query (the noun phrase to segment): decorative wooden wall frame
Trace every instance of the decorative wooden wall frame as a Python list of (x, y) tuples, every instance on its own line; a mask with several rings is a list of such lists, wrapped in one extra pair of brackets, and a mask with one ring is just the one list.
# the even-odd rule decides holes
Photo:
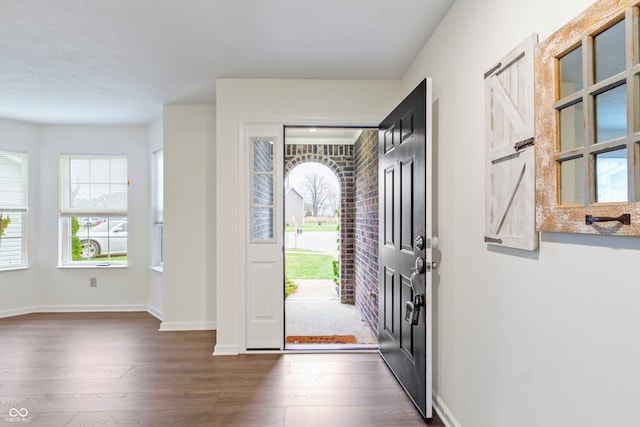
[[(640, 16), (638, 0), (599, 0), (539, 45), (535, 58), (536, 80), (535, 112), (536, 146), (536, 215), (537, 227), (540, 231), (555, 232), (640, 236)], [(618, 193), (624, 195), (611, 201), (601, 195), (604, 168), (597, 163), (604, 157), (616, 154), (626, 160), (619, 161), (627, 177), (621, 181), (627, 186)], [(610, 120), (598, 111), (612, 110), (611, 101), (607, 107), (604, 95), (615, 89), (624, 102), (618, 101), (617, 119), (626, 121), (626, 127), (618, 128), (618, 135), (602, 137), (599, 121)], [(620, 52), (619, 68), (608, 74), (599, 71), (598, 64), (607, 62), (612, 49), (598, 48), (599, 37), (615, 27), (621, 42), (615, 45)], [(568, 59), (571, 53), (577, 60), (574, 66), (580, 76), (572, 79), (567, 77)], [(573, 144), (565, 143), (572, 138)]]
[(485, 240), (488, 244), (537, 251), (539, 239), (535, 224), (535, 207), (534, 122), (534, 52), (538, 39), (538, 34), (533, 34), (511, 51), (485, 74), (485, 216)]

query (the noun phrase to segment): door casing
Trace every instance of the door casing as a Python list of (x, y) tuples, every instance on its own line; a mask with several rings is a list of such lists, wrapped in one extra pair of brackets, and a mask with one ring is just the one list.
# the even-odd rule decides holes
[[(280, 142), (284, 143), (283, 132), (285, 126), (350, 127), (377, 128), (379, 123), (375, 121), (359, 121), (319, 120), (315, 117), (277, 118), (265, 118), (253, 117), (240, 120), (240, 144), (237, 180), (240, 191), (238, 199), (239, 224), (238, 241), (238, 277), (239, 281), (237, 289), (238, 295), (238, 353), (246, 353), (256, 350), (271, 350), (278, 351), (284, 349), (284, 295), (282, 301), (280, 335), (279, 341), (274, 340), (269, 346), (252, 347), (248, 340), (248, 299), (249, 289), (248, 285), (249, 275), (247, 268), (249, 260), (249, 240), (250, 210), (249, 206), (250, 198), (249, 165), (250, 154), (249, 139), (256, 128), (279, 130)], [(284, 243), (282, 238), (284, 222), (283, 218), (284, 192), (280, 191), (273, 196), (277, 199), (273, 202), (281, 211), (277, 220), (275, 232), (280, 236), (282, 244), (279, 250), (279, 256), (283, 258)], [(276, 175), (277, 179), (282, 183), (284, 172), (282, 161), (284, 151), (280, 151), (274, 154), (280, 157), (280, 168)], [(284, 282), (284, 269), (282, 273), (279, 290), (283, 292)]]

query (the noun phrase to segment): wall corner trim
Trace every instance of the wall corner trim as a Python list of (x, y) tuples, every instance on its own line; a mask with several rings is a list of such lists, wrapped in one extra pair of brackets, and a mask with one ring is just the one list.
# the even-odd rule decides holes
[(161, 321), (163, 320), (162, 310), (157, 308), (150, 305), (149, 305), (147, 309), (147, 312), (156, 318)]
[(446, 427), (462, 427), (451, 411), (447, 406), (440, 396), (433, 389), (433, 405), (434, 409)]

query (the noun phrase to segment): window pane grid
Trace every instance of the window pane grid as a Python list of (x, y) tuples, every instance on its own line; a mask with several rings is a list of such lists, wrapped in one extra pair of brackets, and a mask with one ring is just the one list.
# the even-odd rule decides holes
[(68, 257), (72, 264), (84, 264), (91, 265), (107, 263), (114, 263), (121, 264), (127, 262), (127, 218), (98, 218), (72, 217), (70, 218), (61, 218), (61, 228), (66, 236), (65, 248), (62, 252), (69, 252)]
[(26, 214), (18, 213), (0, 212), (0, 223), (3, 224), (0, 234), (0, 269), (7, 268), (12, 268), (27, 265), (26, 254)]
[(6, 269), (27, 266), (27, 222), (28, 200), (28, 161), (26, 153), (0, 151), (0, 269)]
[[(592, 37), (585, 37), (579, 46), (558, 57), (557, 100), (554, 105), (557, 112), (558, 128), (558, 141), (555, 156), (558, 181), (558, 197), (560, 204), (575, 204), (590, 205), (596, 203), (625, 202), (640, 200), (638, 186), (640, 182), (637, 155), (631, 155), (638, 151), (638, 138), (640, 131), (640, 73), (638, 52), (627, 49), (627, 45), (637, 46), (639, 37), (637, 13), (636, 8), (632, 13)], [(584, 172), (578, 172), (572, 159), (577, 157), (589, 159), (583, 163)], [(574, 180), (581, 175), (583, 182), (579, 186)], [(634, 28), (625, 30), (625, 26), (632, 24)], [(580, 202), (583, 192), (587, 199)], [(582, 194), (568, 194), (575, 190)], [(581, 55), (583, 64), (577, 63)], [(585, 119), (580, 123), (581, 114)]]
[(274, 193), (275, 178), (274, 173), (275, 168), (273, 148), (275, 138), (251, 138), (251, 145), (252, 164), (251, 177), (251, 204), (250, 208), (251, 212), (251, 241), (274, 241), (275, 218)]
[[(625, 0), (595, 3), (558, 30), (538, 46), (535, 55), (535, 62), (537, 81), (535, 105), (536, 203), (536, 228), (543, 232), (552, 232), (640, 236), (640, 217), (638, 213), (640, 179), (638, 175), (640, 168), (640, 48), (639, 38), (640, 34), (640, 0)], [(561, 145), (560, 110), (581, 101), (584, 106), (584, 145), (573, 149), (564, 149)], [(564, 163), (577, 158), (583, 158), (583, 203), (562, 203), (562, 168)], [(622, 97), (617, 97), (618, 103), (622, 103), (618, 119), (626, 120), (626, 129), (613, 136), (603, 126), (603, 93), (622, 85), (626, 88)], [(562, 59), (580, 45), (582, 51), (582, 63), (574, 66), (574, 71), (582, 69), (582, 77), (574, 77), (572, 81), (583, 80), (583, 89), (573, 88), (562, 83), (568, 80), (566, 67), (571, 61)], [(617, 68), (607, 71), (602, 56), (602, 47), (608, 37), (617, 32), (618, 47), (611, 54), (618, 55)], [(599, 173), (617, 175), (608, 185), (620, 185), (615, 196), (603, 194), (602, 186), (606, 176), (598, 177)], [(631, 224), (614, 221), (589, 222), (588, 217), (601, 219), (620, 218), (625, 214), (631, 214)], [(626, 180), (628, 201), (624, 201), (624, 159), (621, 153), (626, 153)], [(613, 160), (606, 158), (614, 151), (619, 158)], [(611, 162), (617, 162), (620, 170), (613, 168)], [(565, 199), (577, 198), (574, 193)]]
[(60, 156), (60, 261), (61, 265), (87, 266), (119, 264), (127, 265), (127, 207), (128, 185), (127, 156), (123, 155), (100, 155), (66, 154)]

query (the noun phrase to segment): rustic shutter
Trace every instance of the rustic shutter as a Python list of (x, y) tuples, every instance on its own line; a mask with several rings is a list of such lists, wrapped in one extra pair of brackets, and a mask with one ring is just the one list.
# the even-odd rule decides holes
[(514, 49), (495, 66), (485, 73), (485, 124), (486, 164), (485, 218), (485, 243), (529, 250), (538, 250), (538, 236), (535, 227), (534, 113), (534, 51), (538, 38), (537, 34), (533, 34)]

